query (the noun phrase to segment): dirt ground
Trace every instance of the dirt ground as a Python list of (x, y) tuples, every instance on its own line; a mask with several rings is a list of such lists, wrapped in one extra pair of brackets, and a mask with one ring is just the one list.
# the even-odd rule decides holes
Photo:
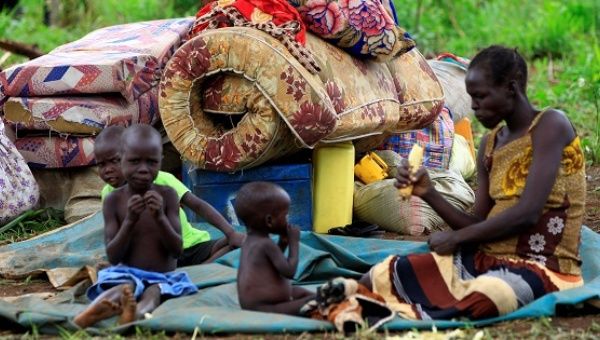
[[(570, 317), (556, 317), (551, 319), (531, 320), (520, 320), (498, 324), (484, 329), (487, 338), (513, 338), (517, 339), (528, 337), (544, 338), (585, 339), (595, 339), (600, 338), (600, 314), (589, 315), (590, 312), (598, 314), (598, 310), (588, 306), (578, 311), (574, 311), (573, 314), (589, 314)], [(596, 232), (600, 232), (600, 165), (587, 167), (587, 194), (584, 224)], [(18, 281), (0, 279), (0, 298), (34, 293), (51, 292), (57, 292), (48, 281), (32, 278)], [(339, 335), (331, 334), (303, 334), (282, 336), (272, 335), (262, 335), (257, 338), (266, 339), (280, 339), (301, 338), (306, 339), (315, 337), (325, 339), (339, 339)], [(10, 331), (0, 331), (0, 338), (20, 338), (20, 336)], [(256, 339), (256, 336), (235, 335), (224, 337), (230, 339)], [(465, 330), (466, 336), (470, 337), (474, 336), (477, 330)], [(176, 334), (174, 338), (187, 339), (188, 335)], [(157, 338), (168, 337), (174, 337), (161, 334)], [(390, 335), (402, 337), (403, 333)]]

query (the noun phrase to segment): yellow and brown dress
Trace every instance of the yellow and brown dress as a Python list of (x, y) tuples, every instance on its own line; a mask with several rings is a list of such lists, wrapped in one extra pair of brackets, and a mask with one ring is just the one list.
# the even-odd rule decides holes
[[(391, 256), (371, 269), (373, 290), (383, 296), (390, 307), (404, 317), (412, 319), (448, 319), (462, 316), (474, 319), (486, 318), (506, 314), (548, 293), (583, 285), (580, 271), (579, 244), (585, 197), (585, 179), (584, 160), (578, 136), (564, 148), (559, 172), (538, 223), (517, 235), (481, 245), (478, 250), (461, 250), (450, 256), (442, 256), (432, 253), (403, 256)], [(490, 174), (490, 195), (495, 203), (487, 217), (492, 217), (515, 205), (523, 192), (532, 157), (532, 145), (531, 132), (544, 112), (536, 116), (527, 134), (497, 149), (494, 144), (499, 127), (490, 133), (485, 151), (485, 164)]]

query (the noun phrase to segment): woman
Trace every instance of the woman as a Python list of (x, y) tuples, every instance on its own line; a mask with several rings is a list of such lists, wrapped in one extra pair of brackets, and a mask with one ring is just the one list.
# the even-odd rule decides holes
[(445, 220), (452, 230), (432, 234), (428, 242), (432, 253), (390, 257), (373, 267), (360, 281), (383, 296), (388, 304), (404, 317), (414, 319), (448, 319), (458, 317), (477, 319), (507, 314), (545, 294), (582, 285), (579, 252), (579, 241), (585, 198), (585, 175), (583, 154), (576, 133), (565, 114), (555, 109), (538, 110), (529, 101), (526, 94), (527, 65), (517, 51), (499, 46), (491, 46), (480, 52), (471, 62), (465, 81), (477, 119), (491, 132), (482, 139), (477, 160), (478, 184), (473, 215), (454, 208), (435, 190), (423, 168), (412, 174), (405, 163), (399, 170), (396, 185), (400, 188), (413, 184), (413, 194), (422, 198)]

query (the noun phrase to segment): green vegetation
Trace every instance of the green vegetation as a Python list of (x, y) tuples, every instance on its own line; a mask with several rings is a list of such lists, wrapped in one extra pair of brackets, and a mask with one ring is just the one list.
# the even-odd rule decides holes
[[(517, 47), (527, 58), (531, 67), (529, 95), (539, 107), (551, 106), (565, 110), (581, 134), (588, 161), (600, 163), (600, 2), (596, 0), (533, 0), (529, 1), (505, 0), (428, 0), (406, 1), (394, 0), (400, 22), (416, 39), (422, 52), (429, 57), (442, 52), (451, 52), (460, 56), (471, 57), (480, 49), (491, 44), (501, 44)], [(61, 0), (56, 25), (48, 27), (43, 24), (45, 0), (21, 0), (19, 9), (8, 12), (0, 13), (0, 37), (37, 45), (42, 51), (47, 52), (59, 45), (79, 38), (94, 29), (108, 25), (154, 19), (192, 15), (196, 12), (199, 0), (141, 0), (133, 1), (111, 0)], [(13, 56), (3, 66), (25, 60)], [(482, 132), (482, 128), (476, 126), (476, 131)]]
[[(556, 107), (566, 112), (582, 136), (587, 159), (595, 163), (600, 161), (600, 2), (596, 0), (534, 0), (528, 1), (506, 0), (431, 0), (403, 1), (395, 0), (399, 21), (415, 38), (421, 51), (426, 55), (433, 56), (441, 52), (450, 52), (460, 56), (471, 57), (480, 49), (493, 44), (500, 44), (517, 48), (528, 60), (530, 67), (529, 97), (540, 107)], [(483, 128), (477, 127), (480, 134)]]
[(19, 216), (19, 217), (0, 227), (0, 245), (7, 243), (17, 242), (38, 235), (66, 224), (64, 218), (63, 211), (51, 208), (43, 208), (45, 209), (33, 210), (29, 210)]

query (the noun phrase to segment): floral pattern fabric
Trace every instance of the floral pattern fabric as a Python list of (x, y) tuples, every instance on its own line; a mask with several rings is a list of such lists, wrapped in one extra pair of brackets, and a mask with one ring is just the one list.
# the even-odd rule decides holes
[(75, 167), (90, 166), (95, 164), (95, 160), (93, 152), (94, 142), (94, 137), (56, 136), (27, 136), (15, 139), (15, 145), (17, 149), (31, 168), (68, 168)]
[(358, 58), (375, 58), (381, 61), (387, 61), (410, 50), (415, 47), (415, 43), (408, 33), (396, 24), (395, 10), (391, 1), (369, 0), (290, 0), (291, 5), (296, 6), (308, 28), (315, 34)]
[(30, 170), (10, 139), (5, 135), (4, 124), (0, 118), (0, 226), (21, 213), (32, 208), (37, 204), (39, 197), (39, 188)]
[[(220, 171), (233, 171), (255, 166), (303, 147), (309, 148), (322, 141), (331, 142), (350, 140), (397, 130), (400, 120), (403, 128), (421, 128), (432, 122), (442, 108), (436, 104), (443, 101), (443, 93), (435, 75), (420, 75), (427, 64), (417, 50), (410, 51), (404, 60), (412, 66), (394, 66), (404, 71), (403, 77), (407, 79), (401, 91), (412, 95), (407, 102), (398, 99), (398, 83), (387, 64), (357, 59), (308, 33), (306, 45), (313, 53), (322, 71), (317, 75), (311, 74), (273, 37), (251, 28), (232, 27), (202, 32), (179, 49), (167, 66), (160, 87), (159, 106), (165, 128), (174, 145), (185, 158), (201, 168)], [(419, 79), (420, 84), (405, 86)]]
[(252, 27), (269, 34), (281, 42), (302, 65), (313, 74), (320, 71), (313, 58), (311, 52), (304, 47), (306, 36), (306, 28), (298, 12), (285, 0), (221, 0), (210, 2), (200, 9), (196, 15), (196, 20), (190, 32), (192, 37), (207, 29), (214, 29), (226, 27)]
[[(512, 258), (520, 258), (539, 262), (551, 270), (561, 273), (579, 275), (581, 262), (579, 258), (579, 241), (585, 198), (585, 175), (584, 158), (578, 136), (563, 150), (559, 173), (546, 203), (541, 217), (537, 223), (525, 232), (513, 237), (483, 245), (482, 250), (490, 254)], [(496, 202), (488, 217), (496, 215), (516, 204), (524, 189), (533, 155), (531, 137), (530, 133), (499, 148), (494, 149), (495, 136), (501, 127), (498, 127), (489, 134), (485, 152), (485, 163), (490, 173), (490, 196)], [(535, 119), (530, 130), (534, 129), (537, 122), (543, 115), (543, 111)]]

